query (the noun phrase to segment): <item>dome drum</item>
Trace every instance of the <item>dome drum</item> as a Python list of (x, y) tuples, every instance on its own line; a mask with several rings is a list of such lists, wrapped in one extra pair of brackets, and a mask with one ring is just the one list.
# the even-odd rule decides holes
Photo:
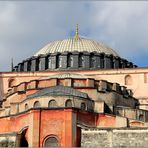
[(79, 52), (75, 51), (73, 52), (69, 52), (57, 53), (59, 52), (44, 55), (40, 55), (36, 57), (34, 56), (28, 59), (27, 59), (13, 68), (13, 71), (20, 71), (18, 72), (25, 71), (36, 71), (53, 70), (59, 70), (57, 69), (66, 70), (78, 70), (99, 69), (107, 69), (126, 68), (130, 68), (137, 67), (130, 62), (117, 56), (112, 55), (108, 55), (104, 53), (90, 52), (90, 53), (86, 51), (82, 52)]

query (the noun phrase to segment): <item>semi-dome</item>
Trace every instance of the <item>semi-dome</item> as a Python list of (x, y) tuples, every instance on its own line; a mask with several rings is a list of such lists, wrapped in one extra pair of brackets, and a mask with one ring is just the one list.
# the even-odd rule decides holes
[(82, 52), (86, 51), (90, 53), (91, 52), (104, 53), (108, 55), (118, 56), (119, 58), (119, 56), (114, 50), (102, 43), (94, 41), (95, 40), (86, 39), (88, 38), (83, 38), (79, 37), (78, 39), (74, 38), (66, 39), (52, 42), (48, 44), (37, 52), (34, 56), (44, 55), (46, 54), (60, 52), (58, 53), (69, 52), (73, 52), (75, 51)]

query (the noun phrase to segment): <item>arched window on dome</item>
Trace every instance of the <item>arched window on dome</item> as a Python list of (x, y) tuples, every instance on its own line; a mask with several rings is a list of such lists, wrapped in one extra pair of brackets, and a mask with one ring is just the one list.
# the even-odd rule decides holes
[(72, 107), (72, 101), (70, 99), (66, 101), (65, 106), (66, 107)]
[(84, 67), (84, 56), (85, 55), (81, 54), (80, 53), (78, 61), (79, 67)]
[(16, 81), (15, 80), (14, 78), (10, 78), (8, 81), (8, 86), (9, 88), (14, 86)]
[(54, 100), (50, 100), (48, 104), (48, 107), (51, 108), (56, 108), (57, 106), (57, 102)]
[(133, 81), (132, 83), (132, 77), (130, 75), (126, 75), (125, 78), (125, 85), (132, 85)]
[(36, 101), (34, 104), (34, 108), (39, 108), (41, 106), (39, 101)]
[(56, 148), (60, 147), (60, 146), (59, 142), (57, 138), (53, 136), (51, 136), (47, 138), (46, 139), (44, 143), (44, 147), (53, 148), (51, 147), (56, 147)]
[(73, 67), (73, 57), (71, 53), (67, 55), (67, 67)]
[(59, 54), (58, 53), (56, 60), (56, 66), (57, 68), (61, 68), (62, 66), (62, 56)]
[(95, 60), (96, 62), (94, 54), (91, 54), (90, 57), (90, 68), (95, 68)]

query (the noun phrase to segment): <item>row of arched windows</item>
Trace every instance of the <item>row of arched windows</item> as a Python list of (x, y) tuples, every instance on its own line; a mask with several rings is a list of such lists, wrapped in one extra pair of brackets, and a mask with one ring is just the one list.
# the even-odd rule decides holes
[[(49, 109), (50, 108), (54, 108), (58, 107), (58, 105), (56, 101), (54, 100), (50, 100), (48, 104)], [(66, 107), (73, 107), (72, 102), (70, 99), (66, 101), (65, 106)], [(36, 108), (40, 108), (41, 106), (40, 102), (39, 101), (35, 101), (33, 107)], [(86, 105), (83, 101), (81, 104), (81, 110), (86, 110)], [(29, 107), (27, 103), (25, 105), (25, 110), (28, 110)]]

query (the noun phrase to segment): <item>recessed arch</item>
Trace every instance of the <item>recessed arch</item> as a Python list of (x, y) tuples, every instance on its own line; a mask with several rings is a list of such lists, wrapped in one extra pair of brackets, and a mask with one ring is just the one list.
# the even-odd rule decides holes
[(44, 141), (43, 146), (44, 147), (52, 148), (55, 147), (57, 148), (60, 147), (59, 139), (55, 136), (53, 135), (49, 135), (51, 136), (47, 136)]
[(125, 85), (132, 85), (133, 81), (132, 82), (132, 77), (130, 75), (126, 75), (125, 78)]
[(65, 106), (66, 107), (72, 107), (72, 102), (69, 98), (67, 101), (66, 99)]
[(51, 108), (56, 108), (58, 106), (56, 101), (54, 100), (50, 100), (48, 104), (48, 107)]
[(35, 108), (39, 108), (41, 106), (39, 101), (35, 101), (33, 107)]

